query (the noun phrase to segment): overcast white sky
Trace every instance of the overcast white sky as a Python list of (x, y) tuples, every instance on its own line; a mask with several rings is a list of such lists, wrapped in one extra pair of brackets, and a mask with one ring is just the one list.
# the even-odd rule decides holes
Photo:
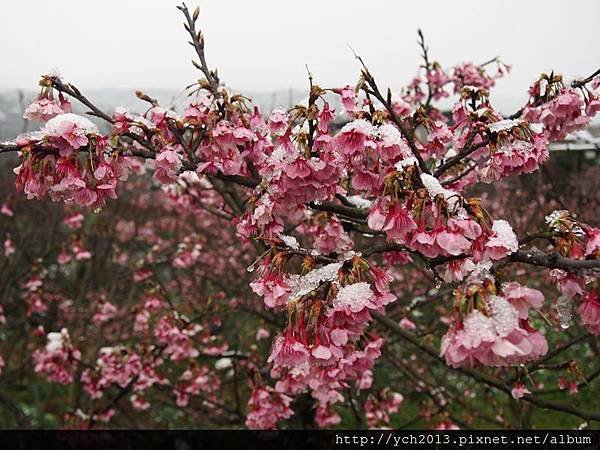
[[(207, 38), (207, 57), (211, 67), (217, 66), (222, 79), (236, 89), (255, 91), (306, 87), (306, 64), (320, 85), (330, 87), (356, 82), (359, 65), (346, 45), (351, 45), (364, 59), (381, 84), (397, 88), (410, 79), (419, 63), (419, 50), (416, 44), (416, 28), (424, 29), (432, 58), (447, 65), (466, 60), (482, 62), (498, 54), (515, 69), (508, 79), (498, 85), (496, 105), (504, 109), (520, 104), (531, 81), (542, 71), (552, 69), (571, 75), (587, 76), (598, 67), (600, 2), (592, 0), (548, 1), (459, 1), (305, 0), (297, 1), (267, 0), (201, 0), (200, 24)], [(0, 22), (0, 55), (4, 65), (0, 71), (0, 88), (35, 88), (39, 74), (57, 69), (65, 78), (83, 88), (182, 88), (197, 78), (197, 72), (188, 61), (195, 55), (188, 44), (176, 0), (3, 0)], [(197, 5), (188, 0), (190, 10)]]

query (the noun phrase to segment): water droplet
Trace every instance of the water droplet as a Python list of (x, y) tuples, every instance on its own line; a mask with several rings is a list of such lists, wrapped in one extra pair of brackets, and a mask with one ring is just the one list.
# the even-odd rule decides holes
[(102, 209), (98, 207), (99, 208), (96, 208), (92, 211), (96, 214), (97, 214), (101, 212), (102, 210)]
[(435, 286), (435, 288), (439, 290), (442, 286), (442, 284), (441, 280), (437, 280)]
[(557, 314), (559, 318), (559, 322), (562, 329), (567, 329), (570, 327), (572, 320), (572, 312), (573, 306), (572, 299), (565, 296), (560, 296), (557, 300), (556, 304), (556, 308)]
[(247, 272), (252, 273), (256, 268), (261, 259), (259, 257), (258, 259), (254, 261), (251, 265), (246, 268)]

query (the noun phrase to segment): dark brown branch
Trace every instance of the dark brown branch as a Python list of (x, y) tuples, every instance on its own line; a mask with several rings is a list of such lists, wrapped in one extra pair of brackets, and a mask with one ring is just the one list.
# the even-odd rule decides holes
[[(596, 270), (600, 270), (600, 259), (578, 260), (563, 257), (556, 253), (548, 255), (535, 248), (528, 250), (518, 250), (500, 262), (500, 266), (511, 262), (515, 262), (553, 269), (555, 268), (567, 271)], [(371, 247), (363, 251), (363, 255), (368, 256), (378, 253), (382, 253), (390, 251), (406, 251), (407, 249), (399, 244), (391, 243), (384, 244)], [(431, 268), (454, 260), (466, 258), (470, 256), (462, 254), (454, 256), (442, 256), (430, 259), (423, 256), (423, 258)]]
[(334, 213), (339, 214), (344, 216), (363, 220), (367, 218), (368, 214), (368, 210), (336, 204), (337, 203), (325, 202), (319, 203), (311, 202), (308, 206), (312, 209)]
[(456, 155), (447, 161), (437, 168), (434, 174), (435, 177), (438, 177), (454, 165), (459, 163), (462, 159), (468, 156), (477, 150), (489, 144), (489, 138), (485, 138), (477, 144), (471, 145), (466, 145), (464, 149)]
[(422, 51), (422, 57), (424, 61), (424, 66), (426, 73), (426, 82), (428, 90), (428, 94), (424, 106), (426, 110), (429, 109), (433, 96), (433, 90), (428, 76), (430, 69), (430, 64), (428, 52), (428, 48), (425, 43), (424, 35), (421, 29), (416, 30), (419, 38), (418, 43)]
[(565, 351), (569, 348), (586, 339), (590, 337), (590, 333), (584, 333), (584, 334), (573, 339), (565, 344), (550, 351), (543, 357), (527, 368), (528, 372), (532, 372), (536, 370), (546, 362)]
[(5, 153), (10, 153), (20, 151), (21, 149), (18, 145), (10, 142), (0, 142), (0, 154)]
[(486, 61), (485, 62), (480, 64), (479, 66), (483, 68), (484, 67), (495, 62), (499, 62), (499, 56), (497, 56), (495, 57), (490, 59)]
[(571, 83), (571, 87), (577, 88), (581, 87), (590, 82), (597, 76), (600, 75), (600, 69), (598, 69), (592, 74), (588, 77), (584, 79), (580, 80), (577, 80)]
[(582, 260), (577, 260), (563, 257), (556, 253), (548, 255), (535, 248), (528, 250), (519, 250), (508, 257), (511, 262), (519, 262), (541, 267), (554, 268), (569, 271), (592, 270), (596, 270), (600, 269), (600, 259)]
[(400, 131), (402, 135), (406, 140), (415, 158), (417, 159), (419, 167), (423, 173), (430, 174), (430, 171), (422, 157), (419, 150), (416, 145), (413, 132), (406, 127), (399, 116), (398, 116), (393, 107), (381, 94), (373, 78), (371, 77), (367, 80), (372, 89), (371, 93), (381, 102), (386, 109), (392, 121)]
[(19, 428), (23, 429), (30, 428), (31, 424), (29, 419), (25, 413), (13, 399), (4, 392), (0, 391), (0, 402), (5, 404), (8, 410), (12, 412), (19, 427)]
[(76, 99), (81, 103), (89, 108), (90, 110), (89, 114), (100, 118), (110, 123), (110, 124), (114, 124), (114, 119), (102, 111), (97, 107), (90, 101), (73, 85), (69, 83), (65, 84), (57, 77), (51, 77), (52, 86), (59, 91), (64, 93)]
[(470, 167), (461, 173), (454, 177), (450, 179), (446, 180), (441, 183), (443, 187), (444, 186), (450, 185), (458, 181), (463, 178), (471, 172), (476, 168), (478, 167), (478, 165), (475, 161)]
[(211, 90), (214, 95), (217, 96), (219, 83), (215, 72), (211, 72), (206, 61), (204, 47), (204, 38), (201, 31), (196, 31), (196, 22), (199, 12), (197, 7), (192, 16), (184, 2), (182, 5), (177, 7), (184, 15), (187, 23), (183, 24), (191, 38), (190, 44), (193, 46), (200, 61), (199, 65), (193, 61), (194, 65), (201, 70), (209, 84)]

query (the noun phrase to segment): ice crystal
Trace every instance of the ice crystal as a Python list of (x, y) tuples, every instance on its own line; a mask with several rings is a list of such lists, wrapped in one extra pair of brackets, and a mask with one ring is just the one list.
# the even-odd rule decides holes
[(423, 173), (420, 176), (423, 183), (425, 187), (428, 191), (431, 198), (433, 198), (440, 193), (446, 200), (450, 209), (451, 209), (455, 206), (459, 199), (459, 197), (457, 193), (451, 190), (445, 189), (441, 184), (438, 179), (428, 174)]
[(518, 250), (518, 242), (515, 234), (512, 228), (509, 223), (504, 220), (494, 220), (492, 227), (492, 231), (494, 232), (494, 236), (488, 241), (488, 245), (493, 246), (501, 246), (506, 248), (512, 253)]
[(357, 119), (347, 124), (341, 129), (341, 133), (347, 132), (354, 131), (361, 133), (368, 136), (371, 136), (375, 134), (376, 130), (374, 126), (371, 123), (364, 119)]
[(489, 124), (488, 129), (492, 132), (496, 132), (502, 131), (509, 130), (517, 126), (523, 122), (519, 119), (505, 119)]
[(347, 199), (351, 204), (359, 208), (364, 209), (369, 209), (372, 205), (373, 202), (371, 200), (365, 199), (358, 195), (351, 195), (353, 196), (348, 196)]
[(493, 315), (493, 319), (496, 330), (499, 335), (503, 337), (511, 333), (518, 325), (518, 314), (516, 310), (507, 300), (502, 297), (496, 296), (492, 296), (490, 299), (490, 305)]
[(99, 132), (98, 127), (92, 122), (88, 119), (82, 116), (76, 114), (70, 113), (64, 113), (66, 114), (61, 114), (49, 120), (45, 125), (44, 130), (50, 133), (55, 134), (61, 134), (61, 125), (65, 122), (71, 122), (73, 123), (86, 134), (94, 133), (98, 134)]
[(304, 276), (296, 278), (291, 278), (290, 282), (292, 286), (292, 297), (300, 297), (309, 293), (319, 287), (322, 283), (334, 281), (337, 279), (338, 273), (343, 263), (332, 263), (311, 271)]
[(374, 294), (369, 284), (365, 282), (358, 282), (341, 288), (333, 301), (334, 306), (342, 307), (342, 308), (347, 309), (353, 312), (358, 312), (371, 305), (374, 298)]
[(296, 238), (292, 236), (286, 235), (279, 235), (280, 239), (282, 240), (285, 245), (293, 250), (297, 250), (301, 247), (300, 246)]

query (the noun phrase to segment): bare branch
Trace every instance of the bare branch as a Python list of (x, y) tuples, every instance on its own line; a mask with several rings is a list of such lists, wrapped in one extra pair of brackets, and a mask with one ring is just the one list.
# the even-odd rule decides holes
[(190, 44), (193, 46), (200, 61), (199, 65), (193, 61), (194, 66), (200, 69), (204, 75), (209, 85), (211, 92), (217, 97), (219, 82), (216, 72), (211, 72), (207, 64), (204, 49), (204, 38), (201, 31), (196, 31), (196, 23), (199, 13), (198, 7), (191, 16), (185, 3), (182, 3), (182, 5), (177, 7), (185, 16), (186, 22), (184, 25), (191, 38)]
[(556, 253), (548, 255), (535, 248), (528, 250), (519, 250), (511, 255), (508, 259), (512, 262), (519, 262), (541, 267), (554, 268), (574, 272), (572, 271), (591, 270), (600, 270), (600, 259), (582, 260), (577, 260), (563, 257)]

